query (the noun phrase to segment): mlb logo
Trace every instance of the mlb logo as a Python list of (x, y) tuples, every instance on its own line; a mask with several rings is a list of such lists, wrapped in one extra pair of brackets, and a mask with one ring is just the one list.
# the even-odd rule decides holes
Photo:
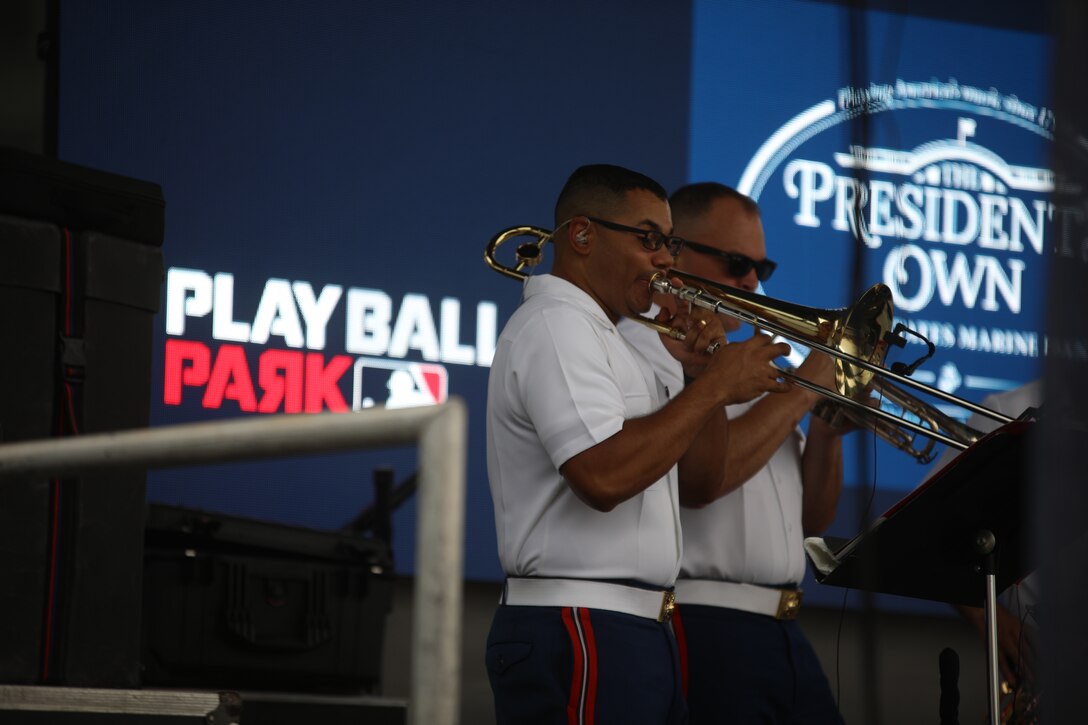
[(448, 397), (448, 373), (445, 367), (438, 364), (400, 361), (360, 357), (355, 360), (353, 382), (353, 410), (379, 406), (390, 408), (400, 408), (444, 403)]

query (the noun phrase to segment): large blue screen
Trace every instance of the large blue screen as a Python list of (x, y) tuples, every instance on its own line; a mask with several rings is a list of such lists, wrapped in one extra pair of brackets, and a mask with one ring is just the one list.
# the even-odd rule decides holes
[[(451, 3), (117, 1), (61, 3), (60, 156), (66, 160), (158, 182), (167, 200), (163, 310), (156, 322), (152, 423), (159, 425), (226, 416), (415, 404), (460, 395), (470, 404), (466, 577), (486, 580), (500, 577), (483, 452), (483, 398), (496, 335), (518, 302), (518, 285), (485, 269), (481, 252), (492, 234), (516, 223), (549, 227), (554, 196), (571, 170), (582, 163), (611, 162), (642, 170), (672, 189), (688, 181), (716, 180), (737, 186), (760, 201), (771, 255), (781, 264), (766, 294), (821, 309), (847, 306), (870, 284), (883, 281), (894, 289), (898, 319), (933, 339), (937, 353), (914, 376), (973, 400), (1038, 376), (1045, 258), (1057, 225), (1050, 202), (1047, 40), (1035, 34), (873, 11), (855, 17), (838, 4), (788, 0), (752, 2)], [(152, 472), (148, 492), (156, 500), (322, 528), (338, 528), (370, 501), (371, 469), (390, 464), (402, 480), (415, 468), (414, 452), (406, 450)], [(920, 481), (926, 470), (884, 444), (876, 445), (875, 468), (860, 469), (851, 443), (848, 489), (877, 488), (875, 508), (882, 508)], [(398, 567), (411, 572), (414, 511), (410, 502), (395, 518)], [(834, 532), (852, 535), (860, 517), (848, 495)], [(868, 53), (856, 59), (857, 37), (865, 37)], [(916, 357), (922, 346), (911, 344), (897, 356)], [(860, 226), (850, 211), (861, 200)]]

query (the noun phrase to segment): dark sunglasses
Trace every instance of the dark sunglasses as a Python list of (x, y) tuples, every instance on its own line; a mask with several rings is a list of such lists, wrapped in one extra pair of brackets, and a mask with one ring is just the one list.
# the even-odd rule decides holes
[(663, 246), (667, 246), (669, 253), (674, 257), (678, 255), (687, 242), (681, 237), (666, 235), (659, 231), (632, 227), (593, 217), (586, 217), (590, 221), (612, 230), (631, 233), (640, 237), (642, 245), (647, 251), (656, 251)]
[(750, 270), (755, 269), (757, 279), (762, 282), (768, 280), (778, 265), (770, 259), (765, 259), (757, 261), (743, 254), (727, 252), (707, 245), (685, 240), (684, 247), (703, 254), (718, 256), (726, 260), (730, 276), (739, 278), (747, 275)]

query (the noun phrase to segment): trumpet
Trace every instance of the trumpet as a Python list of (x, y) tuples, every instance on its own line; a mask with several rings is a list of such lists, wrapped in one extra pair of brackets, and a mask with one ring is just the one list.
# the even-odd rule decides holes
[[(963, 451), (983, 435), (889, 381), (898, 383), (938, 399), (1005, 424), (1013, 421), (1010, 417), (911, 379), (908, 375), (933, 353), (933, 345), (927, 341), (929, 353), (908, 365), (897, 363), (891, 370), (883, 366), (890, 345), (905, 346), (904, 332), (918, 335), (902, 325), (892, 326), (893, 311), (891, 291), (885, 284), (873, 285), (850, 307), (830, 310), (803, 306), (734, 288), (676, 269), (654, 275), (649, 284), (652, 292), (672, 295), (694, 306), (729, 316), (831, 356), (835, 361), (835, 390), (805, 380), (788, 370), (777, 368), (784, 379), (824, 396), (816, 414), (835, 423), (843, 416), (872, 431), (922, 464), (932, 461), (934, 444), (939, 442)], [(551, 240), (552, 232), (533, 226), (516, 226), (501, 231), (491, 239), (485, 250), (485, 262), (493, 269), (511, 278), (525, 280), (529, 269), (541, 262), (543, 245)], [(919, 419), (918, 423), (873, 407), (864, 402), (873, 391)], [(520, 236), (533, 239), (517, 245), (515, 267), (498, 262), (497, 251), (505, 243)], [(675, 339), (683, 339), (684, 333), (652, 320), (637, 317), (633, 319)], [(919, 435), (927, 439), (917, 448)]]

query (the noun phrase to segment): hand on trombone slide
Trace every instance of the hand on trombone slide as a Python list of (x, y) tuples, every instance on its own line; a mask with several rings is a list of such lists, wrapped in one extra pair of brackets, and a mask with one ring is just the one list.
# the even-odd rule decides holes
[(673, 311), (663, 309), (655, 321), (665, 347), (683, 365), (685, 377), (696, 381), (708, 394), (720, 396), (722, 405), (746, 402), (765, 392), (787, 392), (793, 388), (789, 383), (779, 379), (782, 373), (772, 364), (775, 358), (788, 354), (789, 346), (785, 343), (774, 343), (771, 336), (758, 332), (746, 341), (728, 344), (720, 316), (702, 309)]
[(726, 344), (726, 334), (721, 320), (718, 315), (703, 309), (685, 309), (681, 305), (681, 309), (673, 311), (663, 307), (655, 320), (658, 324), (654, 326), (662, 336), (663, 343), (670, 354), (680, 362), (684, 369), (685, 377), (694, 378), (701, 374), (709, 363), (712, 355)]

